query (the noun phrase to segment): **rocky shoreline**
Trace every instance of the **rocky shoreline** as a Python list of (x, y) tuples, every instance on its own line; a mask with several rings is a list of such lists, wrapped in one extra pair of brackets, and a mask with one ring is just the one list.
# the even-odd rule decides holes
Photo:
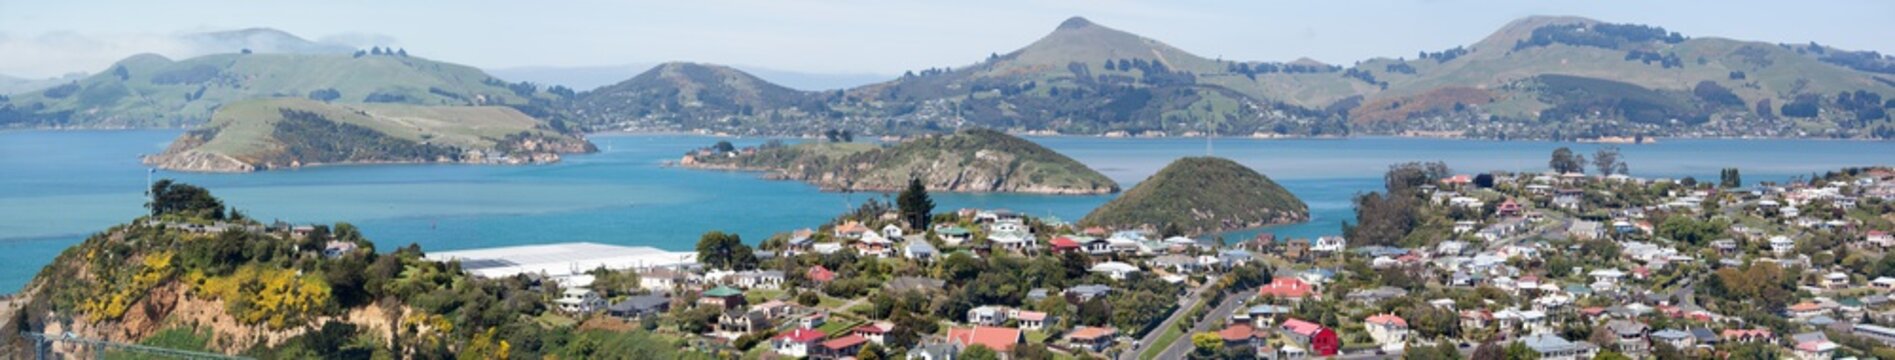
[[(733, 164), (696, 161), (693, 156), (686, 156), (678, 161), (667, 165), (690, 169), (701, 170), (751, 172), (761, 173), (760, 177), (767, 180), (778, 180), (799, 181), (815, 185), (822, 191), (839, 192), (898, 192), (906, 188), (907, 183), (857, 183), (845, 180), (843, 176), (833, 173), (824, 173), (819, 176), (800, 176), (784, 169), (741, 166)], [(1120, 189), (1115, 186), (1099, 186), (1088, 188), (1076, 188), (1045, 186), (1008, 186), (1004, 175), (993, 178), (979, 178), (974, 181), (967, 180), (967, 173), (958, 173), (950, 177), (945, 174), (931, 174), (923, 179), (935, 179), (950, 178), (945, 181), (927, 180), (925, 184), (930, 191), (965, 193), (1014, 193), (1052, 195), (1100, 195), (1117, 193)]]

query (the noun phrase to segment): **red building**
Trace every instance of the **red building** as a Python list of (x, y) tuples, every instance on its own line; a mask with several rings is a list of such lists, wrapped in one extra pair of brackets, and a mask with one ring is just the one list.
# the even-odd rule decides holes
[(1062, 253), (1071, 252), (1080, 249), (1081, 245), (1077, 241), (1065, 236), (1058, 236), (1049, 241), (1049, 243), (1054, 253)]
[(1341, 346), (1340, 339), (1334, 330), (1318, 324), (1296, 319), (1287, 319), (1280, 327), (1286, 336), (1306, 346), (1311, 353), (1318, 356), (1332, 356), (1337, 354)]

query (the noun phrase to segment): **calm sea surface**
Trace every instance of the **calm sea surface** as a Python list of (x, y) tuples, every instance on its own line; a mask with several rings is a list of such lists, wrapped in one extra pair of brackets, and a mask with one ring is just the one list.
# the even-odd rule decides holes
[[(595, 135), (602, 153), (569, 157), (561, 164), (534, 166), (402, 165), (325, 167), (246, 174), (199, 174), (160, 172), (156, 175), (206, 186), (230, 205), (255, 218), (305, 222), (353, 222), (385, 250), (414, 242), (431, 251), (532, 243), (586, 241), (685, 250), (707, 230), (736, 231), (752, 243), (776, 232), (817, 225), (858, 203), (884, 194), (823, 192), (800, 182), (759, 180), (754, 173), (702, 171), (660, 167), (689, 149), (718, 141), (712, 137), (668, 135)], [(15, 291), (59, 252), (89, 234), (140, 215), (147, 172), (136, 156), (160, 151), (179, 132), (161, 131), (0, 131), (0, 293)], [(1312, 222), (1261, 229), (1281, 236), (1304, 237), (1338, 233), (1340, 223), (1353, 217), (1348, 201), (1354, 193), (1379, 189), (1381, 173), (1393, 162), (1442, 160), (1461, 173), (1488, 170), (1541, 171), (1551, 150), (1566, 145), (1588, 155), (1595, 145), (1541, 142), (1504, 142), (1399, 138), (1360, 138), (1341, 140), (1218, 140), (1211, 151), (1217, 156), (1233, 158), (1275, 179), (1311, 205)], [(1748, 182), (1782, 179), (1849, 166), (1895, 164), (1895, 142), (1780, 140), (1668, 140), (1663, 143), (1621, 147), (1634, 176), (1716, 178), (1720, 167), (1739, 166)], [(1129, 188), (1177, 157), (1206, 154), (1203, 139), (1107, 139), (1084, 137), (1032, 138), (1095, 168)], [(1113, 196), (1069, 196), (936, 194), (937, 209), (1002, 208), (1074, 221)], [(739, 146), (760, 143), (762, 139), (736, 139)]]

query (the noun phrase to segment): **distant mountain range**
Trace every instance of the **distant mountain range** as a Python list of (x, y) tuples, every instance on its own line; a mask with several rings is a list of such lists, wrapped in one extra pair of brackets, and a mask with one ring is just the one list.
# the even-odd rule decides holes
[[(580, 91), (587, 91), (613, 84), (635, 76), (658, 65), (645, 63), (614, 66), (588, 66), (566, 67), (542, 66), (495, 68), (485, 70), (494, 76), (515, 81), (523, 81), (549, 86), (562, 86)], [(755, 67), (741, 67), (747, 72), (755, 74), (760, 78), (791, 88), (807, 91), (845, 89), (887, 80), (890, 76), (881, 74), (859, 73), (825, 73), (794, 71)]]
[[(1817, 44), (1775, 44), (1679, 34), (1660, 27), (1608, 23), (1575, 17), (1529, 17), (1513, 22), (1470, 45), (1396, 58), (1374, 58), (1345, 67), (1301, 59), (1289, 63), (1208, 59), (1161, 42), (1077, 18), (1066, 20), (1044, 37), (1020, 49), (962, 67), (914, 70), (893, 79), (840, 89), (804, 90), (815, 86), (788, 86), (724, 65), (666, 62), (617, 83), (579, 92), (566, 90), (624, 77), (624, 68), (504, 70), (541, 84), (501, 81), (473, 68), (443, 63), (414, 65), (403, 75), (349, 76), (361, 71), (345, 61), (318, 73), (305, 66), (280, 66), (309, 59), (356, 60), (342, 55), (210, 56), (179, 61), (185, 65), (115, 75), (117, 67), (82, 81), (14, 97), (0, 108), (0, 126), (185, 126), (202, 123), (209, 107), (236, 98), (298, 96), (327, 86), (347, 85), (343, 101), (364, 101), (375, 92), (401, 92), (418, 104), (505, 104), (523, 107), (522, 112), (588, 130), (691, 131), (754, 135), (808, 135), (839, 128), (866, 135), (938, 133), (969, 127), (1070, 134), (1195, 135), (1209, 130), (1227, 136), (1335, 136), (1355, 134), (1395, 134), (1492, 138), (1592, 138), (1612, 136), (1731, 136), (1895, 138), (1888, 112), (1895, 94), (1895, 56), (1837, 49)], [(204, 86), (205, 98), (196, 98), (199, 86), (159, 86), (144, 76), (200, 66), (231, 70), (225, 86)], [(135, 57), (120, 64), (151, 66), (151, 58)], [(251, 66), (229, 67), (231, 58), (254, 62)], [(542, 84), (572, 84), (549, 92)], [(309, 77), (300, 82), (266, 80)]]

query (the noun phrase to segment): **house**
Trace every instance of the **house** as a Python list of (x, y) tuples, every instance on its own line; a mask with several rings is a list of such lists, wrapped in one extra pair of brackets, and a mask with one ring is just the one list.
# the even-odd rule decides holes
[(607, 313), (612, 316), (629, 319), (640, 318), (651, 315), (661, 314), (669, 310), (672, 299), (666, 293), (653, 294), (634, 296), (613, 304), (607, 307)]
[(1255, 328), (1248, 324), (1239, 323), (1230, 325), (1218, 332), (1219, 337), (1223, 340), (1224, 346), (1233, 348), (1238, 347), (1245, 347), (1254, 348), (1264, 344), (1269, 334), (1260, 334)]
[(967, 323), (975, 325), (998, 326), (1002, 324), (1009, 319), (1008, 313), (1011, 309), (1003, 307), (988, 305), (990, 306), (981, 306), (970, 309), (967, 313)]
[(651, 291), (670, 291), (676, 287), (690, 283), (696, 274), (690, 274), (667, 267), (655, 267), (640, 272), (638, 277), (639, 283), (639, 287)]
[(1520, 204), (1516, 203), (1513, 199), (1507, 199), (1497, 206), (1496, 211), (1496, 215), (1500, 217), (1512, 217), (1521, 216), (1523, 210)]
[(1626, 274), (1620, 270), (1614, 269), (1600, 269), (1589, 272), (1589, 275), (1595, 280), (1591, 287), (1596, 291), (1612, 291), (1616, 290), (1620, 281)]
[(930, 262), (937, 256), (938, 250), (930, 243), (923, 241), (912, 241), (903, 246), (902, 257), (922, 262)]
[(778, 354), (788, 357), (797, 358), (810, 356), (810, 350), (818, 346), (820, 341), (827, 336), (822, 331), (813, 329), (800, 328), (781, 334), (771, 339), (772, 349)]
[(588, 289), (582, 288), (570, 288), (562, 291), (562, 296), (554, 301), (562, 312), (569, 314), (587, 314), (605, 308), (605, 300), (597, 293)]
[(1597, 346), (1590, 343), (1570, 341), (1556, 335), (1548, 334), (1538, 334), (1522, 337), (1519, 341), (1532, 350), (1539, 354), (1539, 358), (1543, 360), (1580, 360), (1593, 358), (1598, 352)]
[(1336, 253), (1344, 250), (1347, 242), (1345, 237), (1337, 236), (1323, 236), (1317, 238), (1310, 248), (1310, 251), (1322, 253)]
[(1865, 238), (1865, 242), (1883, 248), (1895, 247), (1895, 234), (1891, 234), (1890, 232), (1877, 230), (1872, 230), (1867, 232)]
[(1345, 296), (1348, 300), (1366, 304), (1374, 304), (1384, 300), (1408, 296), (1408, 291), (1400, 288), (1389, 286), (1383, 286), (1373, 289), (1365, 289), (1353, 291)]
[(1819, 316), (1829, 315), (1829, 309), (1819, 304), (1813, 302), (1805, 301), (1787, 307), (1786, 311), (1789, 316), (1798, 319), (1807, 320)]
[(851, 334), (863, 337), (871, 342), (878, 344), (884, 344), (887, 334), (894, 329), (893, 323), (883, 321), (862, 325), (851, 330)]
[(1112, 288), (1106, 285), (1088, 284), (1083, 285), (1076, 285), (1065, 290), (1063, 294), (1070, 302), (1077, 303), (1081, 303), (1108, 295)]
[(1049, 317), (1047, 313), (1032, 311), (1013, 311), (1012, 317), (1017, 323), (1019, 328), (1023, 330), (1039, 330), (1044, 328)]
[(726, 286), (718, 286), (718, 287), (706, 290), (700, 295), (699, 304), (715, 306), (719, 306), (728, 309), (733, 309), (741, 307), (746, 304), (742, 291)]
[(1759, 342), (1768, 342), (1775, 339), (1770, 329), (1766, 328), (1756, 328), (1754, 329), (1724, 329), (1721, 335), (1723, 341), (1740, 343)]
[(1666, 344), (1675, 349), (1688, 349), (1693, 348), (1696, 344), (1696, 337), (1689, 332), (1675, 329), (1667, 329), (1651, 333), (1650, 339), (1657, 342)]
[(1869, 324), (1855, 324), (1852, 328), (1854, 334), (1861, 337), (1877, 341), (1887, 346), (1895, 346), (1895, 330), (1887, 327)]
[(1405, 319), (1391, 313), (1370, 316), (1365, 321), (1365, 326), (1370, 336), (1384, 349), (1393, 352), (1403, 349), (1409, 333), (1409, 329)]
[(326, 243), (323, 251), (323, 255), (328, 258), (338, 258), (354, 252), (357, 248), (357, 244), (353, 242), (335, 240), (331, 240)]
[(752, 270), (737, 273), (734, 277), (737, 287), (748, 289), (776, 289), (781, 287), (785, 279), (784, 272), (777, 270)]
[(1183, 274), (1194, 273), (1200, 271), (1202, 264), (1195, 259), (1187, 256), (1176, 254), (1168, 254), (1151, 259), (1149, 263), (1155, 266), (1170, 269), (1173, 273)]
[(1847, 274), (1840, 272), (1830, 272), (1822, 277), (1819, 284), (1823, 287), (1829, 289), (1843, 289), (1850, 286), (1850, 279)]
[(803, 328), (819, 328), (826, 324), (826, 321), (829, 316), (827, 312), (816, 312), (797, 319), (797, 326)]
[(1334, 330), (1318, 324), (1292, 318), (1285, 321), (1277, 328), (1296, 343), (1308, 349), (1318, 356), (1329, 356), (1336, 355), (1341, 347), (1341, 343), (1337, 334)]
[(1272, 328), (1275, 324), (1276, 319), (1281, 316), (1291, 313), (1291, 308), (1277, 305), (1262, 304), (1251, 307), (1242, 312), (1233, 315), (1232, 323), (1237, 323), (1242, 322), (1251, 324), (1254, 328), (1265, 329)]
[(972, 234), (970, 230), (956, 226), (949, 226), (936, 229), (937, 236), (946, 244), (950, 246), (957, 246), (971, 240)]
[(886, 238), (891, 239), (897, 239), (905, 236), (905, 230), (902, 228), (893, 224), (887, 224), (881, 230), (881, 235)]
[(858, 335), (850, 334), (818, 343), (817, 351), (809, 358), (816, 359), (839, 359), (852, 358), (860, 353), (862, 347), (870, 341), (866, 338)]
[(870, 232), (863, 235), (854, 243), (854, 247), (858, 254), (867, 256), (886, 257), (893, 255), (894, 242), (888, 238), (884, 237), (877, 233)]
[(1069, 236), (1061, 235), (1063, 236), (1058, 236), (1049, 241), (1049, 245), (1054, 253), (1058, 254), (1062, 254), (1070, 252), (1080, 251), (1083, 245), (1078, 241)]
[(1651, 349), (1647, 337), (1648, 328), (1644, 323), (1626, 320), (1611, 320), (1604, 327), (1616, 336), (1616, 347), (1619, 352), (1627, 354), (1645, 354)]
[(819, 284), (826, 283), (834, 280), (837, 275), (834, 271), (832, 271), (821, 265), (816, 265), (809, 268), (805, 274), (805, 278)]
[(1139, 273), (1139, 267), (1122, 262), (1112, 261), (1106, 261), (1094, 265), (1088, 270), (1091, 272), (1104, 274), (1113, 279), (1118, 280), (1123, 280), (1134, 274)]
[(870, 233), (870, 229), (858, 221), (851, 220), (836, 226), (833, 230), (833, 234), (835, 238), (852, 240), (861, 239), (865, 234)]
[(1793, 240), (1786, 236), (1777, 235), (1769, 238), (1768, 243), (1772, 253), (1779, 257), (1785, 256), (1791, 253), (1794, 249), (1795, 244)]
[(995, 230), (986, 237), (994, 245), (1000, 248), (1018, 251), (1023, 251), (1033, 247), (1036, 241), (1034, 235), (1027, 229), (1023, 227), (1014, 228), (1001, 226), (1011, 224), (1003, 222), (995, 226)]
[(1067, 342), (1077, 347), (1086, 349), (1093, 352), (1099, 352), (1111, 347), (1118, 334), (1115, 328), (1101, 327), (1082, 326), (1069, 331), (1065, 338)]
[(1567, 229), (1568, 236), (1575, 240), (1590, 240), (1603, 238), (1605, 234), (1605, 230), (1603, 226), (1600, 222), (1594, 221), (1578, 220), (1572, 222)]
[(746, 334), (771, 329), (773, 325), (767, 313), (762, 311), (744, 311), (732, 309), (721, 313), (715, 326), (713, 335), (729, 340), (734, 340)]
[(1804, 360), (1830, 360), (1835, 351), (1841, 347), (1837, 344), (1825, 339), (1818, 339), (1796, 343), (1793, 349), (1793, 353), (1797, 359)]
[(964, 346), (982, 345), (997, 352), (1005, 353), (1011, 350), (1013, 346), (1023, 341), (1022, 331), (1015, 328), (1010, 328), (983, 326), (976, 326), (968, 328), (950, 328), (947, 335), (948, 340)]
[(1313, 287), (1308, 283), (1300, 279), (1292, 277), (1274, 277), (1271, 282), (1260, 287), (1259, 292), (1260, 296), (1279, 299), (1298, 300), (1312, 296), (1314, 291)]

